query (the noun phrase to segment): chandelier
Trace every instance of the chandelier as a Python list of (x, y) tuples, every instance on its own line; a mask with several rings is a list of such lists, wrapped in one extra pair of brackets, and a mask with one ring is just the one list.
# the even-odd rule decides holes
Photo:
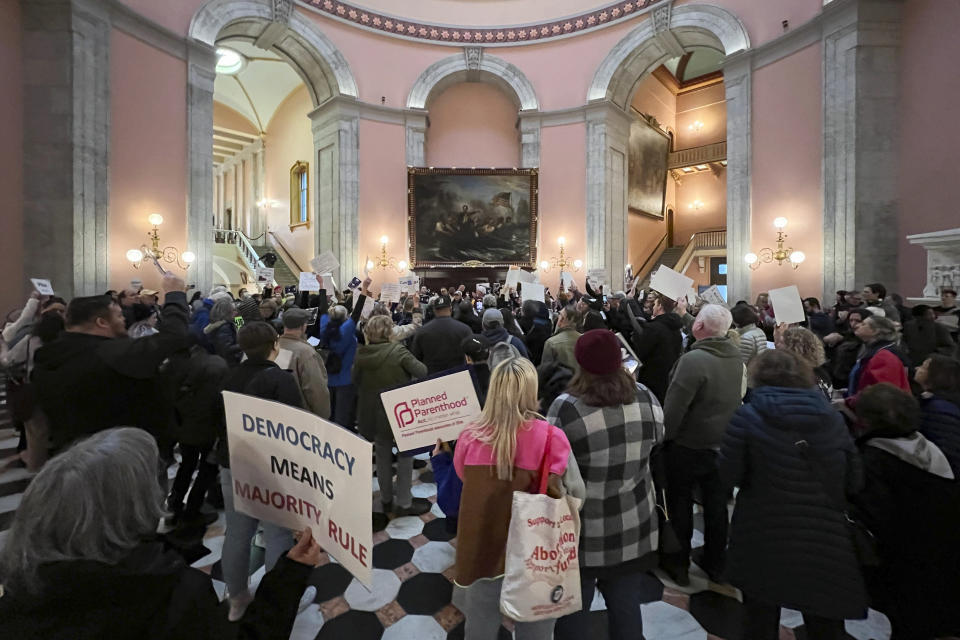
[(774, 220), (774, 225), (777, 230), (776, 249), (764, 248), (756, 253), (751, 252), (744, 255), (744, 260), (752, 271), (758, 269), (761, 263), (770, 263), (776, 261), (779, 267), (785, 262), (789, 262), (796, 270), (805, 259), (805, 254), (801, 251), (796, 251), (791, 248), (784, 248), (784, 240), (788, 237), (783, 231), (787, 224), (787, 218), (779, 217)]
[(196, 255), (191, 251), (181, 251), (173, 246), (168, 246), (161, 249), (158, 228), (163, 222), (163, 217), (156, 212), (148, 216), (148, 222), (154, 227), (147, 234), (150, 245), (142, 244), (139, 249), (131, 249), (126, 252), (126, 257), (133, 267), (138, 269), (144, 260), (153, 261), (161, 271), (166, 271), (160, 263), (161, 259), (167, 263), (176, 265), (185, 270), (195, 261)]
[(405, 273), (409, 264), (403, 260), (398, 260), (392, 256), (388, 256), (387, 250), (387, 246), (389, 238), (385, 235), (380, 238), (381, 247), (380, 254), (373, 259), (366, 262), (366, 266), (367, 270), (380, 269), (392, 269), (400, 273)]
[(540, 267), (541, 271), (548, 272), (552, 268), (556, 268), (563, 272), (578, 271), (582, 268), (583, 264), (582, 260), (578, 259), (570, 259), (565, 253), (565, 238), (562, 236), (558, 238), (559, 248), (559, 257), (552, 257), (548, 260), (544, 260), (540, 262)]

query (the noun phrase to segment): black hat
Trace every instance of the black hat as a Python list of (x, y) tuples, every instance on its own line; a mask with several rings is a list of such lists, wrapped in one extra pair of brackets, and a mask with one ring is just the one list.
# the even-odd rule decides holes
[(487, 359), (489, 349), (492, 345), (491, 341), (483, 335), (475, 334), (463, 339), (460, 345), (465, 355), (469, 357), (475, 362)]
[(450, 296), (446, 295), (439, 295), (434, 304), (435, 309), (447, 308), (451, 308), (452, 302)]

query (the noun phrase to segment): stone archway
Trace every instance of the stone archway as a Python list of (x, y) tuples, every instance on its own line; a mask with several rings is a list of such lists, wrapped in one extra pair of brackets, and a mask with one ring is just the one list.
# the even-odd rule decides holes
[(357, 220), (358, 186), (357, 173), (358, 128), (356, 114), (349, 114), (338, 107), (320, 108), (324, 104), (340, 96), (357, 99), (357, 85), (346, 59), (313, 22), (293, 10), (293, 0), (209, 0), (195, 14), (189, 29), (188, 83), (187, 94), (188, 128), (188, 236), (197, 258), (190, 275), (202, 291), (208, 291), (213, 282), (212, 223), (212, 180), (213, 90), (216, 60), (215, 45), (221, 38), (241, 39), (278, 54), (300, 75), (309, 92), (314, 108), (310, 115), (314, 137), (314, 179), (330, 188), (314, 189), (315, 239), (318, 251), (331, 250), (338, 255), (343, 269), (352, 273), (358, 268), (357, 245)]
[[(689, 4), (674, 8), (667, 2), (653, 10), (651, 17), (618, 42), (599, 65), (587, 94), (587, 260), (590, 267), (607, 267), (610, 281), (617, 281), (626, 263), (627, 213), (626, 195), (627, 141), (629, 133), (629, 104), (640, 80), (668, 59), (682, 55), (688, 47), (709, 47), (725, 54), (724, 77), (726, 91), (728, 160), (727, 175), (727, 253), (734, 257), (748, 252), (750, 237), (750, 121), (751, 69), (749, 59), (737, 54), (750, 49), (749, 37), (738, 17), (723, 8), (711, 5)], [(728, 260), (728, 295), (732, 300), (749, 296), (749, 272), (740, 260)]]
[[(482, 47), (464, 47), (462, 55), (452, 55), (433, 63), (422, 72), (413, 85), (406, 101), (406, 109), (426, 110), (430, 99), (452, 85), (467, 81), (487, 82), (503, 90), (515, 103), (521, 118), (521, 166), (528, 168), (539, 168), (540, 152), (540, 129), (539, 120), (528, 116), (538, 113), (539, 104), (533, 85), (519, 68), (497, 57), (487, 54)], [(426, 129), (425, 119), (408, 118), (406, 126), (407, 154), (406, 163), (411, 166), (421, 166), (425, 163), (424, 148)]]

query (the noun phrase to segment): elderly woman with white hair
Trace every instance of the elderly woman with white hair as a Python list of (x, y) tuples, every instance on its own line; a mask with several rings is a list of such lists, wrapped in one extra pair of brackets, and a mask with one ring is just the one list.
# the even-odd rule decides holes
[(691, 329), (696, 341), (689, 352), (681, 356), (674, 368), (664, 401), (665, 444), (663, 449), (667, 471), (667, 507), (681, 545), (680, 552), (664, 559), (664, 568), (681, 587), (689, 582), (688, 571), (693, 523), (693, 492), (698, 486), (701, 492), (705, 523), (703, 556), (695, 559), (713, 581), (718, 581), (724, 565), (727, 536), (727, 493), (717, 470), (717, 457), (725, 430), (732, 416), (740, 405), (746, 389), (746, 372), (738, 347), (727, 335), (732, 322), (731, 312), (721, 305), (707, 304), (698, 313)]
[(228, 297), (220, 297), (214, 303), (210, 311), (209, 318), (210, 322), (202, 329), (205, 337), (213, 347), (215, 354), (223, 357), (231, 367), (239, 364), (243, 355), (237, 343), (236, 308), (232, 299)]
[(319, 562), (321, 551), (308, 529), (294, 548), (263, 578), (256, 598), (238, 625), (228, 623), (208, 575), (191, 568), (156, 535), (163, 497), (155, 477), (159, 454), (153, 436), (133, 427), (106, 430), (82, 441), (48, 463), (27, 488), (0, 555), (0, 637), (35, 640), (51, 638), (141, 640), (289, 637), (310, 569)]
[(348, 429), (355, 430), (356, 399), (355, 390), (351, 377), (351, 371), (358, 345), (356, 330), (364, 302), (364, 296), (360, 297), (352, 316), (344, 305), (336, 305), (320, 317), (319, 336), (321, 347), (327, 350), (325, 361), (328, 377), (328, 385), (331, 401), (331, 416), (334, 422)]

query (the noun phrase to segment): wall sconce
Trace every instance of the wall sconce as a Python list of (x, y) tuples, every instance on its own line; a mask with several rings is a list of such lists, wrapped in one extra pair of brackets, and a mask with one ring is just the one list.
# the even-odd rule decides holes
[(689, 209), (697, 211), (703, 208), (704, 204), (703, 202), (697, 199), (690, 203), (688, 206)]
[(575, 259), (571, 260), (565, 253), (565, 238), (562, 236), (558, 238), (559, 250), (559, 257), (553, 257), (548, 260), (544, 260), (540, 262), (540, 270), (546, 272), (552, 268), (556, 268), (563, 272), (576, 271), (580, 271), (584, 265), (581, 259)]
[(787, 260), (796, 270), (805, 259), (805, 254), (801, 251), (796, 251), (791, 248), (784, 248), (784, 241), (787, 236), (783, 231), (787, 224), (787, 218), (779, 217), (774, 220), (774, 225), (777, 231), (776, 249), (764, 248), (757, 253), (750, 252), (744, 256), (744, 260), (752, 271), (758, 269), (761, 263), (768, 263), (776, 261), (779, 267)]
[(704, 127), (705, 126), (703, 122), (696, 119), (688, 128), (690, 132), (696, 135), (700, 134)]
[(385, 269), (390, 268), (395, 270), (400, 273), (407, 272), (408, 263), (403, 260), (398, 260), (394, 257), (388, 256), (387, 251), (388, 237), (385, 235), (380, 237), (381, 248), (380, 255), (375, 257), (375, 259), (367, 261), (366, 266), (367, 270), (378, 269)]
[(181, 251), (173, 246), (167, 246), (161, 250), (158, 228), (163, 222), (163, 217), (157, 213), (148, 215), (148, 222), (154, 227), (147, 234), (151, 245), (142, 244), (139, 249), (131, 249), (126, 252), (126, 259), (132, 263), (133, 268), (139, 268), (144, 259), (153, 261), (163, 271), (158, 259), (162, 258), (167, 263), (175, 263), (182, 269), (186, 270), (196, 259), (196, 255), (191, 251)]

